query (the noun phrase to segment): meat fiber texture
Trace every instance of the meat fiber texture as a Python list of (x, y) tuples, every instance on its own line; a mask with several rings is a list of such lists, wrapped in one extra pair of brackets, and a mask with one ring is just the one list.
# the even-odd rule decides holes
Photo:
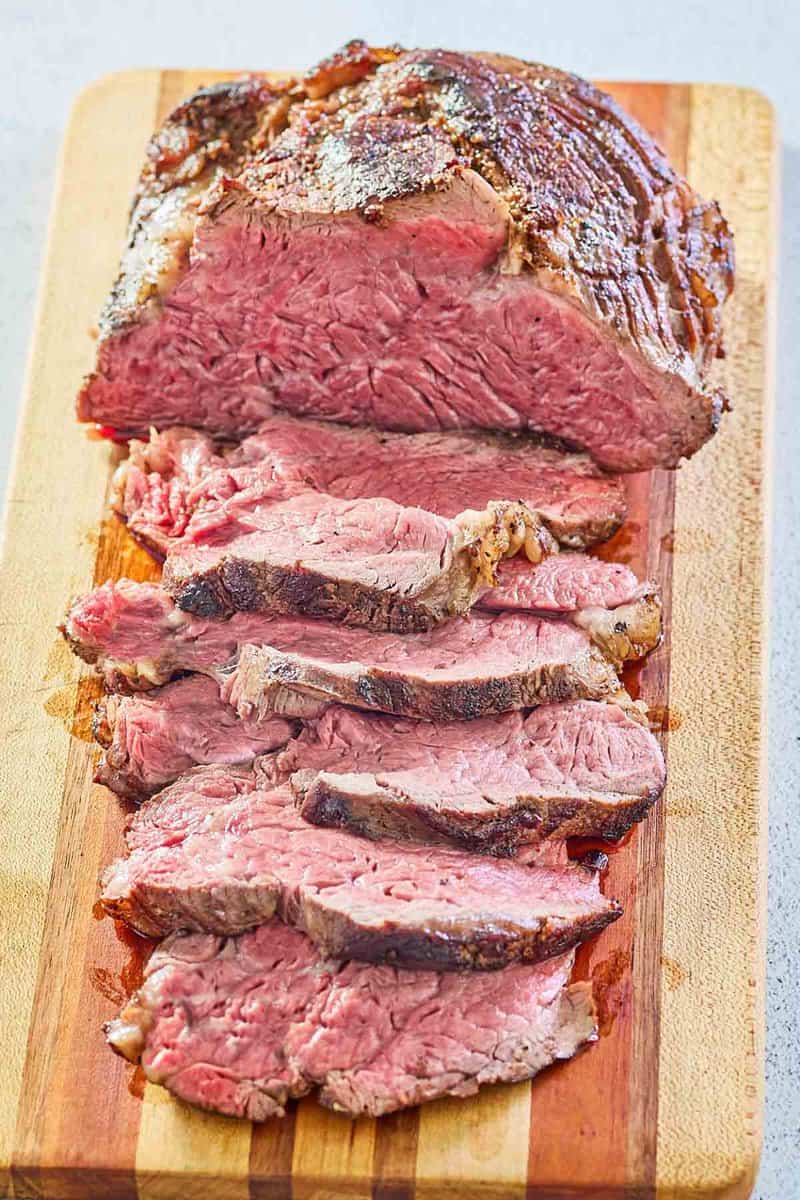
[(317, 824), (343, 826), (366, 836), (448, 843), (481, 852), (507, 856), (552, 837), (583, 836), (617, 838), (645, 815), (664, 787), (664, 758), (639, 709), (630, 703), (569, 702), (544, 706), (527, 715), (516, 713), (473, 721), (426, 722), (374, 716), (331, 705), (292, 739), (290, 726), (274, 716), (263, 723), (239, 721), (210, 679), (192, 675), (155, 692), (110, 698), (100, 713), (104, 751), (96, 778), (124, 797), (141, 800), (195, 765), (248, 763), (275, 747), (273, 777), (291, 780), (303, 817)]
[(537, 965), (515, 965), (494, 973), (437, 973), (324, 959), (308, 937), (274, 920), (234, 939), (195, 933), (174, 934), (158, 947), (148, 963), (144, 985), (105, 1030), (111, 1046), (133, 1061), (140, 1062), (148, 1079), (165, 1087), (181, 1099), (208, 1110), (257, 1121), (285, 1115), (288, 1100), (318, 1087), (320, 1103), (349, 1116), (377, 1116), (442, 1096), (469, 1096), (485, 1084), (526, 1080), (554, 1061), (568, 1059), (597, 1033), (589, 983), (567, 984), (573, 959), (570, 953)]
[(298, 724), (274, 715), (262, 720), (240, 719), (221, 696), (215, 680), (202, 675), (191, 675), (174, 682), (157, 691), (130, 696), (110, 695), (97, 707), (93, 733), (104, 749), (95, 778), (125, 798), (137, 800), (159, 790), (196, 765), (244, 763), (286, 744), (296, 730)]
[(733, 242), (717, 204), (705, 201), (676, 173), (650, 138), (609, 96), (574, 75), (509, 57), (438, 50), (375, 50), (356, 42), (304, 78), (280, 87), (258, 79), (205, 89), (180, 106), (153, 138), (133, 208), (128, 246), (102, 319), (96, 366), (78, 398), (78, 416), (124, 434), (187, 424), (233, 438), (254, 431), (273, 411), (408, 432), (485, 429), (546, 434), (588, 451), (598, 463), (616, 472), (675, 466), (712, 436), (725, 404), (710, 370), (721, 349), (721, 314), (733, 280)]
[[(505, 611), (492, 614), (473, 610), (468, 619), (452, 620), (422, 634), (393, 635), (347, 628), (332, 622), (269, 614), (234, 613), (228, 620), (204, 620), (179, 611), (162, 587), (126, 580), (105, 584), (77, 600), (67, 614), (62, 630), (77, 654), (96, 665), (111, 689), (143, 688), (163, 683), (182, 671), (220, 672), (226, 666), (229, 692), (238, 691), (244, 707), (309, 710), (307, 702), (336, 698), (365, 707), (383, 707), (406, 714), (470, 717), (512, 706), (580, 695), (595, 699), (616, 689), (616, 677), (605, 658), (617, 663), (650, 650), (660, 636), (660, 601), (628, 572), (631, 601), (608, 610), (594, 603), (588, 608), (559, 614), (558, 604), (619, 597), (618, 575), (614, 564), (602, 564), (596, 586), (580, 595), (558, 574), (586, 579), (580, 556), (560, 555), (524, 576), (514, 574)], [(547, 566), (539, 593), (543, 616), (513, 609), (521, 589), (533, 601), (538, 572)], [(264, 650), (243, 653), (239, 671), (231, 668), (236, 655), (245, 646)], [(551, 572), (550, 563), (564, 561), (566, 572)]]
[(147, 802), (132, 816), (127, 833), (129, 856), (114, 863), (105, 874), (101, 900), (107, 910), (142, 933), (157, 936), (183, 928), (221, 934), (242, 932), (276, 916), (306, 933), (324, 953), (337, 957), (433, 969), (494, 969), (516, 962), (538, 961), (563, 952), (620, 916), (620, 905), (601, 894), (596, 872), (581, 865), (525, 866), (435, 846), (421, 846), (389, 841), (373, 842), (342, 830), (315, 827), (299, 816), (290, 788), (273, 784), (269, 758), (252, 769), (216, 766), (196, 769)]
[(520, 551), (534, 563), (558, 547), (538, 516), (519, 501), (490, 502), (484, 510), (468, 510), (452, 520), (381, 498), (346, 500), (307, 490), (289, 500), (262, 503), (225, 520), (199, 543), (176, 542), (169, 550), (164, 564), (163, 584), (181, 608), (201, 617), (223, 617), (235, 611), (267, 611), (333, 619), (349, 625), (403, 633), (427, 629), (449, 617), (467, 613), (486, 584), (494, 584), (497, 562)]
[(556, 545), (537, 517), (518, 503), (490, 504), (484, 512), (468, 511), (452, 521), (416, 508), (403, 507), (384, 499), (345, 501), (316, 492), (305, 492), (288, 501), (261, 505), (227, 521), (199, 544), (176, 543), (167, 554), (162, 581), (180, 608), (203, 617), (224, 617), (235, 611), (266, 611), (329, 618), (347, 624), (402, 633), (427, 629), (453, 615), (463, 615), (474, 605), (483, 584), (495, 582), (495, 564), (523, 547), (533, 562)]
[(197, 542), (253, 508), (283, 500), (308, 489), (344, 499), (380, 497), (451, 518), (468, 509), (483, 509), (493, 500), (518, 499), (537, 512), (560, 545), (580, 549), (611, 536), (625, 519), (626, 499), (623, 481), (598, 470), (586, 455), (556, 451), (527, 438), (461, 434), (397, 435), (277, 415), (263, 423), (257, 432), (230, 450), (223, 450), (206, 434), (185, 427), (151, 432), (148, 442), (132, 441), (128, 458), (117, 468), (111, 502), (135, 538), (161, 559), (177, 541)]
[(664, 787), (665, 763), (659, 746), (635, 705), (581, 701), (543, 706), (529, 714), (514, 713), (473, 722), (432, 723), (373, 716), (333, 706), (276, 754), (276, 770), (289, 775), (304, 818), (319, 825), (346, 828), (369, 837), (443, 843), (501, 856), (517, 854), (521, 847), (538, 845), (547, 839), (583, 836), (617, 839), (648, 812)]

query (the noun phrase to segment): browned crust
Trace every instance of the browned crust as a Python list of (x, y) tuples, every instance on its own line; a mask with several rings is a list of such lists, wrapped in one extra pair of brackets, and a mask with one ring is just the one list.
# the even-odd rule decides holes
[(449, 970), (495, 970), (516, 963), (534, 963), (561, 953), (593, 936), (622, 915), (621, 904), (598, 894), (596, 911), (574, 918), (549, 917), (529, 927), (493, 922), (482, 929), (459, 929), (453, 924), (446, 927), (427, 921), (424, 928), (400, 929), (387, 924), (381, 928), (366, 930), (345, 914), (331, 911), (316, 897), (301, 897), (302, 927), (323, 952), (336, 958), (355, 959), (366, 962), (381, 962), (414, 969)]
[(436, 720), (469, 720), (492, 714), (573, 699), (602, 699), (616, 693), (620, 687), (616, 672), (598, 648), (590, 646), (572, 661), (548, 664), (529, 671), (456, 682), (435, 682), (397, 670), (361, 667), (346, 672), (297, 655), (280, 653), (272, 648), (248, 645), (242, 648), (236, 672), (235, 697), (239, 716), (265, 715), (272, 710), (272, 696), (293, 690), (321, 701), (338, 701), (358, 708)]
[(497, 857), (513, 857), (522, 846), (535, 844), (551, 837), (598, 837), (615, 841), (645, 817), (663, 790), (660, 786), (643, 796), (618, 795), (571, 797), (542, 794), (518, 795), (480, 815), (459, 812), (453, 805), (437, 809), (416, 799), (414, 795), (379, 782), (372, 773), (358, 773), (357, 793), (347, 787), (350, 776), (329, 772), (297, 771), (290, 780), (304, 819), (315, 825), (343, 828), (374, 839), (387, 838), (453, 846)]

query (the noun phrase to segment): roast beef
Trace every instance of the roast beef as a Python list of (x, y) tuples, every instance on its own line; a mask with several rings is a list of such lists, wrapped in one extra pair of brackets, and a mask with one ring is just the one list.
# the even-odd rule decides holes
[(494, 581), (496, 563), (520, 550), (537, 562), (556, 545), (538, 517), (519, 503), (491, 503), (484, 511), (468, 510), (453, 520), (383, 499), (344, 500), (306, 491), (292, 499), (257, 506), (226, 520), (199, 544), (176, 543), (167, 554), (162, 581), (182, 609), (204, 617), (220, 617), (235, 611), (270, 611), (333, 619), (352, 625), (403, 633), (427, 629), (451, 616), (469, 611), (483, 586)]
[(645, 814), (664, 788), (664, 758), (640, 711), (630, 704), (580, 701), (542, 706), (529, 714), (513, 713), (472, 722), (431, 723), (372, 716), (333, 706), (276, 755), (277, 770), (290, 775), (304, 818), (316, 824), (348, 828), (371, 837), (449, 843), (497, 855), (513, 855), (522, 847), (553, 837), (588, 836), (616, 839)]
[(231, 939), (196, 933), (177, 933), (160, 945), (148, 962), (144, 986), (105, 1030), (111, 1046), (133, 1061), (140, 1062), (148, 1079), (201, 1108), (258, 1121), (284, 1115), (287, 1101), (319, 1086), (321, 1103), (352, 1116), (377, 1116), (444, 1095), (468, 1096), (487, 1083), (528, 1079), (553, 1061), (570, 1057), (596, 1034), (590, 983), (567, 984), (573, 958), (569, 953), (537, 965), (517, 965), (492, 973), (441, 973), (325, 960), (306, 936), (274, 920), (250, 932)]
[(274, 779), (291, 779), (306, 819), (322, 825), (342, 825), (368, 835), (457, 844), (473, 850), (508, 856), (551, 837), (586, 836), (617, 838), (646, 813), (664, 785), (663, 757), (638, 708), (628, 703), (569, 702), (544, 706), (527, 715), (512, 713), (470, 722), (426, 722), (370, 715), (331, 705), (289, 742), (290, 729), (275, 716), (263, 723), (238, 721), (211, 680), (191, 675), (155, 692), (108, 698), (97, 722), (105, 750), (96, 778), (124, 796), (140, 800), (196, 764), (248, 762), (288, 741), (274, 761)]
[(243, 718), (264, 717), (275, 711), (307, 713), (310, 705), (337, 700), (361, 708), (436, 720), (468, 719), (568, 698), (601, 698), (615, 692), (620, 685), (613, 667), (574, 624), (562, 621), (551, 621), (526, 614), (508, 613), (495, 615), (480, 614), (425, 634), (402, 638), (356, 631), (356, 637), (342, 636), (323, 645), (324, 632), (305, 626), (309, 635), (303, 648), (288, 653), (270, 645), (244, 645), (225, 685), (225, 696)]
[(520, 499), (541, 517), (560, 544), (578, 549), (611, 536), (625, 518), (626, 498), (622, 480), (598, 471), (587, 456), (556, 451), (529, 439), (461, 434), (390, 434), (277, 415), (264, 423), (257, 433), (225, 453), (206, 434), (186, 428), (152, 431), (148, 442), (132, 441), (129, 457), (117, 468), (111, 502), (134, 536), (160, 558), (178, 538), (196, 542), (248, 509), (287, 498), (308, 489), (346, 499), (382, 497), (452, 518), (467, 509), (483, 509), (491, 500)]
[(126, 798), (139, 799), (160, 789), (194, 766), (204, 764), (249, 762), (260, 755), (284, 745), (296, 730), (293, 724), (275, 715), (259, 721), (241, 720), (220, 697), (219, 688), (214, 680), (202, 675), (190, 675), (158, 690), (129, 696), (110, 695), (98, 706), (94, 723), (95, 737), (105, 747), (95, 778)]
[(571, 553), (548, 557), (535, 566), (521, 559), (509, 559), (499, 567), (497, 585), (481, 594), (478, 604), (481, 609), (497, 612), (518, 612), (567, 613), (576, 625), (584, 630), (610, 661), (617, 666), (645, 657), (660, 641), (662, 629), (662, 606), (658, 588), (651, 582), (640, 583), (633, 572), (623, 564), (606, 562), (584, 554)]
[(322, 68), (280, 93), (258, 79), (204, 91), (183, 104), (154, 138), (141, 180), (119, 278), (102, 317), (96, 368), (79, 396), (79, 416), (123, 433), (182, 423), (234, 437), (254, 430), (276, 407), (293, 414), (406, 431), (469, 429), (538, 430), (583, 448), (613, 471), (675, 465), (712, 435), (725, 402), (708, 376), (721, 342), (721, 310), (733, 282), (732, 241), (717, 204), (704, 202), (672, 168), (647, 134), (602, 91), (562, 71), (508, 57), (437, 50), (370, 50), (358, 42), (345, 51), (346, 70)]
[[(549, 701), (578, 697), (600, 698), (616, 691), (620, 685), (613, 667), (574, 622), (547, 619), (523, 613), (474, 613), (467, 619), (453, 620), (421, 634), (382, 634), (301, 618), (236, 613), (229, 621), (203, 621), (178, 612), (158, 585), (122, 581), (104, 585), (75, 603), (67, 617), (65, 631), (77, 653), (97, 663), (111, 685), (161, 682), (181, 670), (213, 671), (225, 684), (226, 695), (245, 717), (275, 711), (303, 715), (332, 700), (406, 715), (464, 719)], [(241, 653), (235, 666), (229, 661), (241, 645)]]
[(107, 910), (146, 935), (161, 935), (182, 927), (220, 934), (241, 932), (276, 915), (307, 933), (323, 952), (338, 957), (439, 969), (502, 967), (512, 962), (537, 961), (568, 949), (621, 915), (619, 905), (601, 894), (595, 871), (576, 863), (558, 867), (524, 866), (440, 847), (386, 841), (374, 842), (342, 830), (316, 827), (301, 818), (289, 787), (274, 785), (269, 757), (251, 768), (214, 766), (195, 769), (143, 804), (131, 819), (127, 834), (130, 856), (111, 865), (104, 878), (102, 901)]

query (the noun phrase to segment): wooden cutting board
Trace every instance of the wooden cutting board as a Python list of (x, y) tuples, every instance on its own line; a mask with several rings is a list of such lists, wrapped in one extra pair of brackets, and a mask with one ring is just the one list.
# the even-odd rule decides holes
[(192, 1112), (106, 1050), (100, 1029), (141, 976), (142, 945), (93, 911), (98, 869), (121, 849), (122, 810), (91, 780), (94, 756), (87, 713), (97, 685), (55, 632), (69, 598), (110, 577), (154, 578), (155, 567), (107, 516), (105, 497), (114, 451), (88, 438), (72, 419), (72, 399), (93, 355), (89, 332), (115, 271), (130, 195), (148, 134), (165, 113), (195, 86), (224, 77), (209, 71), (134, 71), (102, 78), (78, 98), (65, 139), (6, 524), (0, 688), (2, 835), (0, 842), (0, 1193), (19, 1197), (266, 1198), (374, 1197), (378, 1200), (421, 1198), (691, 1198), (748, 1196), (757, 1166), (762, 1105), (766, 803), (764, 777), (764, 532), (770, 480), (765, 458), (770, 413), (777, 177), (774, 123), (767, 101), (753, 92), (728, 87), (606, 84), (652, 133), (701, 192), (718, 198), (736, 233), (737, 290), (727, 312), (728, 352), (721, 374), (735, 407), (715, 441), (677, 474), (653, 473), (630, 478), (631, 515), (611, 551), (662, 584), (667, 622), (665, 643), (629, 684), (651, 704), (668, 752), (669, 786), (660, 807), (612, 855), (606, 888), (625, 902), (625, 917), (580, 954), (579, 971), (593, 979), (602, 1033), (595, 1047), (530, 1084), (491, 1088), (469, 1101), (444, 1101), (377, 1121), (348, 1121), (304, 1099), (289, 1118), (256, 1126)]

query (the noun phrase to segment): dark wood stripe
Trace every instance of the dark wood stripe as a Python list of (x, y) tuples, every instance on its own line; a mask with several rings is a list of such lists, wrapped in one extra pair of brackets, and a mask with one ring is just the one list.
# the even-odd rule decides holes
[[(646, 1189), (642, 1196), (655, 1196), (658, 1138), (659, 1055), (660, 1050), (666, 808), (662, 801), (642, 827), (638, 843), (638, 875), (645, 885), (637, 889), (637, 927), (640, 931), (633, 962), (633, 990), (638, 999), (632, 1031), (631, 1072), (629, 1082), (628, 1164), (630, 1180), (642, 1182)], [(670, 727), (680, 721), (680, 714), (670, 712), (670, 679), (674, 532), (676, 473), (659, 471), (651, 473), (646, 573), (659, 582), (664, 608), (664, 636), (660, 648), (648, 659), (641, 674), (642, 689), (651, 706), (651, 718), (661, 725), (659, 734), (669, 770), (668, 737)], [(685, 174), (688, 149), (690, 94), (687, 86), (665, 86), (662, 90), (662, 114), (660, 124), (654, 121), (650, 129), (677, 170)], [(647, 125), (647, 116), (637, 113), (637, 101), (631, 96), (630, 110)]]
[(295, 1108), (293, 1104), (285, 1117), (253, 1125), (250, 1155), (250, 1200), (291, 1200), (291, 1173), (294, 1142)]
[(387, 1116), (377, 1121), (375, 1144), (373, 1156), (373, 1181), (372, 1194), (373, 1200), (413, 1200), (415, 1190), (414, 1179), (419, 1127), (419, 1109), (415, 1108)]

